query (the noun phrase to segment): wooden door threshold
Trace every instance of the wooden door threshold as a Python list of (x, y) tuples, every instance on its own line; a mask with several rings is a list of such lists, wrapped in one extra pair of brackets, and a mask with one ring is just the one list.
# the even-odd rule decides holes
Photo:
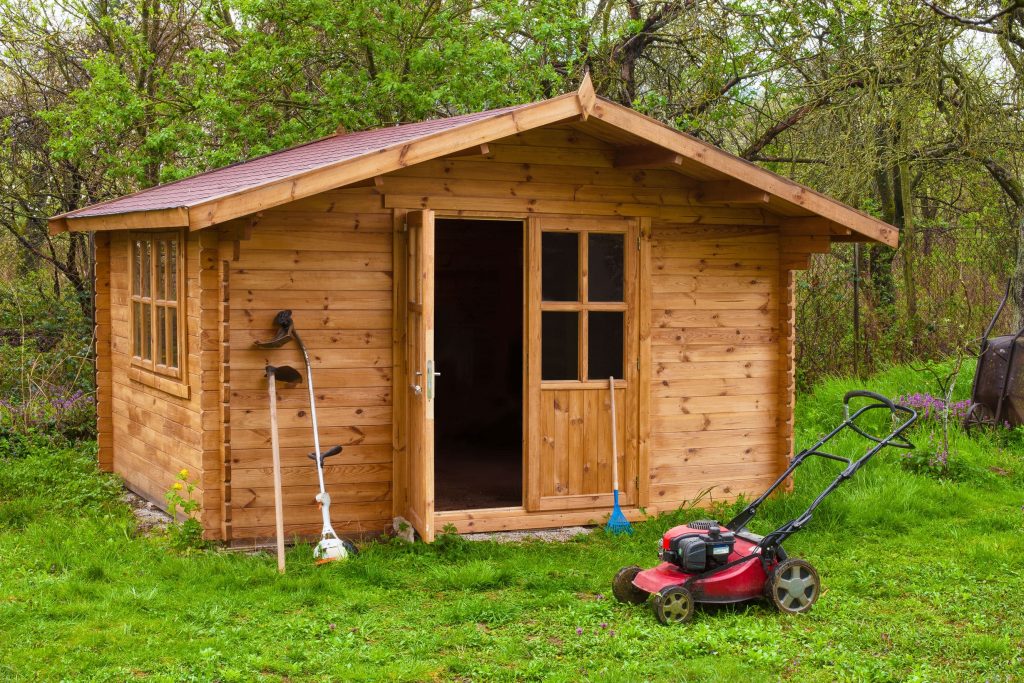
[[(603, 525), (607, 520), (611, 510), (607, 508), (584, 510), (546, 511), (530, 512), (521, 506), (477, 509), (436, 512), (434, 516), (435, 528), (439, 533), (449, 524), (454, 525), (459, 533), (530, 530), (574, 526)], [(637, 508), (623, 508), (624, 515), (631, 521), (642, 521), (646, 516)]]

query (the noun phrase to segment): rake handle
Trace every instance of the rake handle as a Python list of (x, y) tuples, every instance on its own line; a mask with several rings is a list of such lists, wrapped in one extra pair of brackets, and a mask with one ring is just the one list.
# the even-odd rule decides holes
[(610, 401), (611, 429), (613, 458), (612, 463), (613, 489), (616, 493), (619, 489), (618, 474), (618, 462), (616, 412), (615, 401), (615, 394), (614, 377), (609, 378)]

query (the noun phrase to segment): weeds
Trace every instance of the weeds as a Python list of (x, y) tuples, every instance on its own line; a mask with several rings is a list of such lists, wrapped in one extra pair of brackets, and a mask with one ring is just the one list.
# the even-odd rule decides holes
[[(198, 517), (200, 503), (195, 497), (195, 485), (189, 481), (189, 473), (187, 469), (183, 469), (177, 473), (175, 481), (165, 495), (168, 506), (167, 511), (172, 521), (167, 525), (167, 534), (171, 547), (177, 550), (187, 552), (204, 548), (207, 544), (202, 540), (203, 529)], [(184, 518), (179, 520), (179, 511)]]

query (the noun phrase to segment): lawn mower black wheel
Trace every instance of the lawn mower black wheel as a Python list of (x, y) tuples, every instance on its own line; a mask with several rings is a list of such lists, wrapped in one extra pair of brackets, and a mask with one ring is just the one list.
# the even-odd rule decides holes
[(694, 598), (688, 589), (680, 585), (664, 587), (659, 593), (655, 594), (652, 604), (652, 608), (659, 622), (666, 625), (689, 622), (692, 618), (694, 610)]
[(803, 559), (791, 558), (779, 563), (772, 571), (766, 583), (765, 592), (768, 599), (780, 612), (794, 614), (808, 612), (820, 595), (821, 588), (819, 575), (810, 563)]
[(613, 580), (612, 588), (612, 592), (615, 598), (621, 602), (631, 604), (642, 604), (649, 598), (649, 593), (637, 587), (632, 583), (635, 578), (642, 570), (639, 566), (633, 565), (622, 568), (618, 571)]

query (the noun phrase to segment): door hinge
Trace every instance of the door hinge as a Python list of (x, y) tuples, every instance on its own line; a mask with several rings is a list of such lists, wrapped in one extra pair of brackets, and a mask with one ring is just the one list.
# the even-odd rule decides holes
[(637, 238), (637, 247), (638, 251), (641, 250), (642, 241), (642, 237), (638, 233)]

